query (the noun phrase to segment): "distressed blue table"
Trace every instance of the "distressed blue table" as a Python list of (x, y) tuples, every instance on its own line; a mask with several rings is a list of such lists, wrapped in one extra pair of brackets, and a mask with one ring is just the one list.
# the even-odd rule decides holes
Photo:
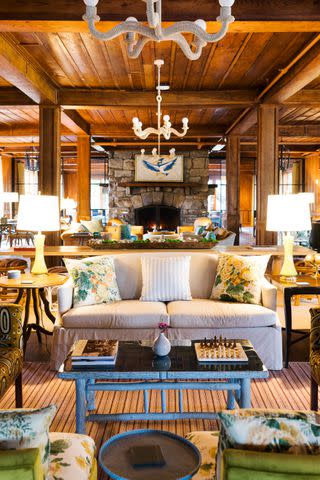
[[(76, 384), (76, 433), (85, 433), (86, 427), (86, 421), (124, 421), (147, 420), (170, 420), (198, 418), (207, 419), (215, 419), (217, 414), (213, 412), (183, 412), (183, 390), (192, 390), (227, 391), (227, 409), (234, 409), (236, 401), (240, 408), (251, 408), (251, 379), (268, 377), (268, 371), (249, 342), (245, 340), (240, 340), (247, 354), (249, 362), (241, 364), (232, 363), (202, 364), (197, 361), (193, 345), (185, 346), (173, 346), (169, 357), (155, 357), (150, 346), (144, 345), (138, 342), (120, 342), (116, 366), (97, 370), (80, 369), (74, 370), (67, 368), (68, 363), (62, 365), (57, 377), (67, 380), (74, 380)], [(144, 398), (144, 412), (112, 413), (91, 413), (95, 408), (95, 391), (136, 391), (143, 390)], [(166, 390), (177, 390), (179, 394), (179, 412), (168, 412), (166, 402)], [(149, 390), (161, 390), (161, 413), (149, 411)]]

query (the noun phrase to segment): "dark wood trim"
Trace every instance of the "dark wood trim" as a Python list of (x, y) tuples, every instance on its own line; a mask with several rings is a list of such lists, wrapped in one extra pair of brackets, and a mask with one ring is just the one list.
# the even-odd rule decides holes
[(23, 396), (22, 377), (22, 373), (21, 373), (16, 377), (15, 382), (15, 400), (16, 408), (22, 408), (23, 406)]
[[(232, 9), (234, 15), (238, 21), (293, 21), (298, 18), (305, 21), (320, 21), (319, 1), (315, 0), (292, 0), (283, 2), (279, 6), (279, 0), (237, 0)], [(12, 0), (0, 3), (0, 19), (7, 20), (42, 20), (81, 21), (85, 8), (84, 4), (78, 0), (58, 0), (54, 2), (47, 0), (41, 1), (29, 0), (25, 2), (18, 0)], [(219, 14), (219, 3), (208, 0), (183, 0), (179, 2), (163, 2), (163, 10), (162, 15), (163, 21), (196, 20), (201, 12), (201, 18), (213, 21)], [(111, 2), (99, 1), (98, 12), (102, 20), (123, 21), (130, 15), (134, 15), (140, 20), (146, 20), (145, 3), (131, 0), (124, 2)]]

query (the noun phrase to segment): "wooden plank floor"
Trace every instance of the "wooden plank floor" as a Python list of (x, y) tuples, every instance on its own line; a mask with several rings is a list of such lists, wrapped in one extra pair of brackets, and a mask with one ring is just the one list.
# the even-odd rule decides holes
[[(73, 382), (64, 381), (57, 378), (55, 372), (50, 370), (48, 363), (41, 363), (31, 362), (25, 364), (23, 379), (24, 407), (41, 407), (55, 402), (58, 408), (51, 430), (56, 431), (75, 432), (75, 390)], [(262, 408), (303, 409), (309, 409), (310, 396), (309, 389), (309, 381), (310, 369), (307, 363), (292, 362), (289, 369), (285, 369), (281, 372), (270, 372), (270, 379), (254, 381), (252, 388), (252, 406)], [(133, 422), (89, 423), (87, 429), (87, 433), (94, 438), (98, 449), (105, 440), (118, 433), (128, 430), (143, 428), (156, 428), (172, 431), (182, 435), (192, 430), (212, 430), (217, 428), (217, 423), (213, 421), (197, 420), (169, 421), (158, 422), (152, 421), (146, 422), (139, 421)], [(109, 412), (116, 413), (126, 411), (143, 411), (143, 397), (141, 392), (114, 392), (110, 393), (98, 392), (96, 405), (98, 412)], [(225, 408), (226, 402), (225, 394), (221, 392), (195, 391), (184, 393), (184, 410), (217, 411)], [(14, 408), (14, 390), (12, 386), (0, 402), (0, 409)], [(150, 400), (150, 410), (160, 412), (160, 397), (159, 392), (152, 392)], [(177, 393), (170, 391), (168, 395), (168, 409), (172, 411), (178, 408), (178, 402)], [(106, 476), (100, 471), (98, 480), (106, 480)]]

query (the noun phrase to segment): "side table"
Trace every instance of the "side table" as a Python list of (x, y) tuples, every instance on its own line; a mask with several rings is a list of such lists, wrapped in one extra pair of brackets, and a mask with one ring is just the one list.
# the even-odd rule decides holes
[[(43, 328), (40, 324), (40, 319), (39, 304), (42, 303), (45, 312), (47, 316), (54, 324), (55, 318), (50, 309), (49, 303), (46, 297), (44, 289), (48, 287), (58, 286), (63, 284), (68, 277), (54, 273), (50, 273), (42, 275), (22, 274), (19, 279), (9, 279), (6, 277), (0, 277), (0, 287), (7, 288), (14, 288), (18, 290), (18, 296), (14, 302), (18, 304), (23, 296), (24, 292), (26, 293), (26, 298), (25, 313), (23, 327), (24, 344), (26, 345), (32, 330), (36, 331), (40, 343), (41, 341), (41, 333), (48, 335), (52, 335), (52, 332)], [(33, 309), (35, 317), (35, 323), (28, 323), (31, 303), (31, 295), (33, 302)], [(22, 283), (25, 281), (29, 281), (33, 283)]]
[[(201, 456), (199, 450), (190, 442), (184, 438), (176, 434), (164, 431), (147, 429), (149, 430), (133, 430), (122, 433), (113, 437), (103, 444), (99, 454), (99, 461), (105, 473), (107, 473), (111, 479), (118, 480), (149, 480), (153, 479), (187, 480), (191, 479), (199, 470), (201, 462)], [(128, 453), (131, 448), (137, 448), (144, 449), (151, 446), (155, 446), (160, 447), (165, 463), (163, 466), (152, 466), (134, 467), (131, 463)]]
[[(290, 353), (290, 347), (294, 344), (303, 340), (309, 336), (310, 332), (304, 331), (306, 330), (292, 329), (292, 309), (291, 300), (293, 296), (300, 295), (320, 295), (320, 278), (315, 278), (309, 275), (298, 275), (296, 282), (285, 283), (280, 280), (280, 275), (268, 275), (271, 282), (283, 292), (284, 300), (285, 328), (286, 336), (285, 367), (288, 369)], [(299, 334), (299, 338), (292, 341), (292, 333)]]

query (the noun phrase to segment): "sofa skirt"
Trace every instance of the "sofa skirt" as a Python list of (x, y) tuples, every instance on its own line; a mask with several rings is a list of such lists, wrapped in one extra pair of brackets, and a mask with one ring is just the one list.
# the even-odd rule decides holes
[[(282, 349), (282, 338), (281, 327), (280, 324), (275, 326), (250, 328), (223, 328), (219, 329), (173, 328), (169, 329), (168, 334), (169, 339), (174, 340), (193, 340), (217, 337), (221, 336), (228, 339), (246, 339), (251, 342), (266, 367), (270, 370), (281, 370), (283, 366)], [(87, 328), (83, 329), (77, 328), (69, 328), (67, 329), (59, 325), (55, 325), (53, 333), (53, 340), (51, 356), (51, 369), (58, 370), (65, 359), (71, 347), (76, 340), (83, 339), (116, 339), (120, 341), (129, 341), (148, 340), (153, 341), (159, 334), (159, 329), (107, 329)]]

